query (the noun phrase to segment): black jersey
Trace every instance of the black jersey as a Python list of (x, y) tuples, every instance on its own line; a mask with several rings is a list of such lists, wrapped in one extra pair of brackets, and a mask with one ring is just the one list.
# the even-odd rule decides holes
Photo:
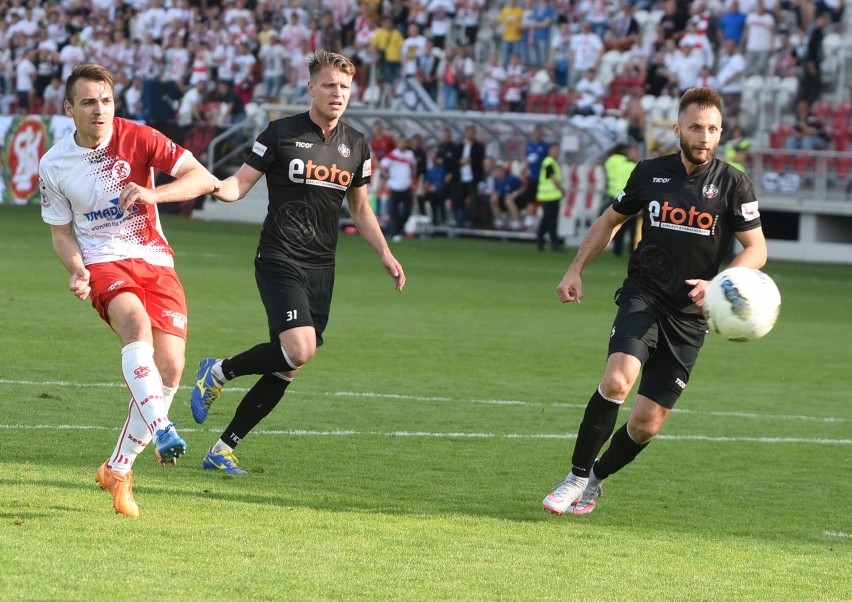
[(687, 295), (692, 288), (684, 280), (694, 278), (710, 280), (717, 274), (733, 234), (759, 227), (761, 223), (753, 185), (748, 176), (717, 158), (697, 167), (688, 177), (679, 153), (658, 158), (640, 161), (634, 169), (624, 189), (612, 206), (618, 213), (633, 215), (641, 211), (643, 219), (641, 242), (630, 258), (625, 287), (636, 287), (663, 301), (669, 308), (700, 316), (701, 311)]
[(267, 257), (279, 257), (307, 267), (329, 267), (334, 265), (339, 229), (340, 210), (347, 188), (365, 186), (371, 179), (370, 148), (363, 134), (341, 121), (326, 141), (321, 130), (305, 113), (272, 121), (258, 137), (245, 163), (266, 175), (269, 203), (257, 253)]

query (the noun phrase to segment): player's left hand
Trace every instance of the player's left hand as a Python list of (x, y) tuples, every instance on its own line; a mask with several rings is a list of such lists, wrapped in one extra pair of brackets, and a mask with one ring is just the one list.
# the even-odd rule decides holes
[(693, 286), (693, 289), (688, 294), (691, 300), (699, 307), (703, 307), (706, 291), (710, 284), (710, 280), (688, 279), (684, 281), (688, 285)]
[(121, 192), (119, 198), (119, 209), (123, 212), (128, 212), (132, 207), (140, 205), (153, 205), (157, 203), (158, 198), (155, 191), (150, 189), (145, 188), (135, 183), (128, 183)]

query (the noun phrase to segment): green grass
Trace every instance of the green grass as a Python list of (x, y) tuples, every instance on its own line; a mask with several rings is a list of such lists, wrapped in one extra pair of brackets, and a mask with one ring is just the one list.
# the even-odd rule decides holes
[(625, 273), (625, 260), (603, 255), (587, 270), (583, 305), (560, 305), (554, 292), (570, 254), (537, 253), (529, 244), (457, 239), (409, 240), (394, 248), (410, 280), (399, 295), (368, 246), (355, 236), (341, 237), (335, 300), (324, 347), (298, 377), (282, 403), (238, 449), (247, 477), (236, 478), (203, 472), (199, 463), (253, 380), (247, 376), (226, 388), (203, 428), (193, 423), (186, 400), (198, 361), (202, 356), (232, 354), (266, 339), (266, 325), (251, 271), (259, 227), (202, 223), (176, 216), (163, 216), (191, 308), (187, 370), (171, 413), (190, 449), (175, 469), (161, 470), (147, 451), (136, 463), (136, 496), (143, 516), (135, 520), (114, 514), (109, 495), (96, 487), (93, 472), (111, 450), (126, 411), (128, 394), (121, 384), (117, 341), (88, 304), (74, 299), (36, 208), (0, 207), (0, 306), (4, 327), (0, 349), (0, 600), (110, 600), (162, 596), (186, 600), (252, 599), (559, 600), (852, 600), (852, 453), (849, 374), (852, 267), (770, 262), (766, 269), (782, 290), (783, 308), (777, 328), (763, 340), (740, 345), (709, 336), (692, 380), (663, 433), (632, 465), (609, 480), (600, 508), (587, 517), (554, 517), (540, 509), (541, 498), (565, 475), (582, 411), (602, 372), (608, 332), (615, 309), (611, 297)]

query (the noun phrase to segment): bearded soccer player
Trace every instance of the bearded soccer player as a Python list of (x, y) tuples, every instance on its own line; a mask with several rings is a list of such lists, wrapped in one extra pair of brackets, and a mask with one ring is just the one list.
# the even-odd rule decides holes
[(270, 203), (254, 262), (256, 282), (267, 314), (270, 340), (223, 360), (212, 357), (201, 360), (197, 382), (191, 394), (191, 409), (197, 423), (205, 422), (209, 409), (226, 383), (243, 375), (261, 375), (237, 407), (234, 417), (202, 462), (203, 468), (233, 474), (246, 474), (238, 465), (234, 449), (279, 402), (301, 366), (310, 360), (322, 343), (322, 335), (328, 321), (332, 294), (340, 209), (345, 197), (354, 223), (363, 239), (372, 247), (399, 292), (405, 285), (404, 269), (393, 256), (367, 199), (371, 170), (370, 149), (364, 135), (340, 120), (348, 104), (355, 69), (351, 62), (340, 54), (319, 50), (310, 58), (308, 90), (313, 100), (307, 112), (273, 121), (258, 137), (246, 163), (232, 176), (224, 180), (216, 197), (231, 202), (243, 198), (265, 173)]
[[(112, 455), (97, 470), (96, 481), (113, 495), (113, 505), (117, 513), (135, 517), (140, 513), (133, 494), (132, 466), (137, 456), (153, 439), (158, 461), (164, 466), (175, 463), (187, 447), (167, 416), (183, 370), (187, 319), (185, 293), (174, 269), (173, 252), (162, 231), (155, 203), (190, 200), (215, 190), (218, 181), (192, 155), (154, 129), (114, 117), (113, 77), (100, 65), (78, 65), (66, 81), (65, 112), (74, 121), (75, 132), (55, 144), (41, 159), (39, 167), (43, 220), (50, 225), (54, 250), (70, 274), (69, 290), (82, 301), (90, 297), (93, 306), (121, 340), (121, 369), (132, 396), (125, 424)], [(172, 175), (177, 180), (153, 190), (153, 168)]]
[[(707, 288), (720, 267), (732, 235), (744, 246), (729, 265), (759, 269), (766, 263), (767, 251), (752, 183), (746, 175), (714, 157), (722, 131), (721, 99), (716, 92), (706, 88), (691, 88), (680, 99), (678, 119), (673, 128), (681, 146), (678, 153), (639, 162), (616, 200), (594, 223), (556, 290), (562, 303), (581, 302), (583, 295), (582, 273), (585, 267), (606, 248), (620, 226), (640, 211), (643, 221), (641, 241), (629, 260), (627, 276), (615, 297), (618, 309), (610, 335), (607, 363), (600, 384), (590, 399), (578, 431), (570, 474), (543, 501), (544, 508), (556, 514), (587, 514), (594, 509), (602, 493), (603, 481), (635, 459), (662, 427), (686, 386), (708, 329), (701, 310)], [(613, 436), (618, 410), (638, 380), (638, 390), (627, 422)], [(596, 460), (598, 454), (612, 435), (608, 449)]]

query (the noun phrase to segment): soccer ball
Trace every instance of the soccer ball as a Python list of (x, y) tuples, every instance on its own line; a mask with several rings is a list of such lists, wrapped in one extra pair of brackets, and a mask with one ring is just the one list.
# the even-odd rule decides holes
[(703, 308), (703, 312), (710, 328), (725, 339), (741, 342), (751, 341), (763, 337), (772, 329), (780, 312), (781, 300), (780, 293), (772, 278), (759, 270), (743, 267), (733, 267), (720, 272), (712, 281), (706, 292)]

